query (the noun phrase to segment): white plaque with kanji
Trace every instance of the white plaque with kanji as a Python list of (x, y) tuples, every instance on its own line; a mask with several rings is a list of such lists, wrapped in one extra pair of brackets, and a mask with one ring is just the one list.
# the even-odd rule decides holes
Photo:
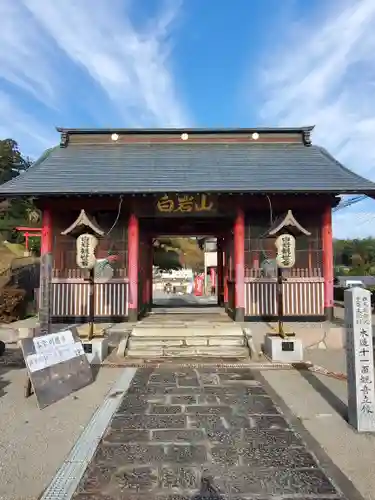
[(76, 241), (76, 258), (77, 266), (83, 269), (93, 269), (96, 263), (95, 250), (98, 244), (97, 238), (94, 235), (87, 233), (79, 235)]
[(295, 252), (296, 244), (294, 236), (287, 234), (282, 234), (276, 239), (275, 244), (277, 251), (276, 262), (279, 268), (290, 268), (294, 266), (295, 262)]
[(346, 341), (347, 359), (348, 394), (348, 416), (349, 424), (353, 426), (358, 432), (375, 432), (375, 403), (374, 370), (372, 324), (371, 292), (358, 286), (345, 291), (345, 296), (344, 300), (345, 308)]

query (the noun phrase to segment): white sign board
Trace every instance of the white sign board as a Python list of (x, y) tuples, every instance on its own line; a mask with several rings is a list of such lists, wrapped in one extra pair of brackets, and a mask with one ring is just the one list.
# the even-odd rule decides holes
[(375, 398), (372, 326), (371, 292), (363, 288), (355, 287), (345, 291), (344, 295), (346, 336), (348, 390), (348, 410), (349, 424), (353, 426), (358, 432), (375, 432)]
[(32, 338), (35, 350), (35, 354), (31, 354), (26, 357), (26, 362), (30, 372), (35, 372), (43, 369), (74, 358), (80, 356), (84, 355), (82, 343), (74, 340), (72, 332), (69, 330)]
[(276, 262), (279, 268), (290, 268), (294, 266), (295, 262), (295, 250), (296, 244), (295, 239), (292, 235), (288, 234), (282, 234), (276, 239), (275, 244), (277, 251)]
[(97, 238), (93, 234), (85, 233), (77, 237), (76, 244), (76, 260), (77, 266), (83, 269), (93, 269), (96, 263), (95, 250), (98, 244)]

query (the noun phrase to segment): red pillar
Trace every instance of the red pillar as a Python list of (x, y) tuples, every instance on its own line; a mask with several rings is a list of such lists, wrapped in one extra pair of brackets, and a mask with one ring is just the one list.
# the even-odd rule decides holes
[(229, 265), (228, 252), (228, 242), (227, 238), (223, 238), (223, 245), (224, 249), (223, 254), (223, 261), (224, 265), (223, 274), (224, 299), (224, 305), (225, 309), (227, 309), (228, 301), (228, 282), (229, 270), (228, 263)]
[(217, 238), (217, 289), (218, 305), (222, 306), (224, 301), (223, 292), (224, 292), (223, 279), (223, 242), (222, 238)]
[(53, 247), (53, 231), (51, 210), (48, 209), (44, 209), (42, 215), (41, 249), (40, 266), (39, 311), (40, 334), (46, 334), (50, 333), (51, 317), (52, 316), (51, 305), (52, 292), (51, 287), (53, 259), (52, 249)]
[(149, 291), (148, 298), (149, 308), (150, 312), (152, 310), (153, 294), (153, 261), (154, 255), (153, 244), (153, 240), (151, 237), (149, 240)]
[(334, 306), (333, 295), (334, 270), (333, 265), (333, 251), (332, 228), (332, 210), (331, 206), (327, 206), (324, 211), (322, 221), (322, 236), (323, 258), (324, 295), (324, 313), (327, 320), (333, 319)]
[(145, 282), (144, 289), (144, 306), (145, 312), (151, 311), (152, 295), (152, 239), (147, 236), (144, 241), (145, 254), (144, 257), (144, 278)]
[(245, 227), (244, 214), (242, 210), (238, 209), (237, 215), (234, 226), (234, 260), (235, 282), (235, 321), (244, 321), (245, 312), (244, 289), (244, 266), (245, 248), (244, 231)]
[(44, 208), (42, 216), (42, 222), (41, 245), (41, 255), (49, 253), (52, 253), (53, 237), (53, 233), (52, 220), (51, 211)]
[(139, 225), (138, 218), (133, 214), (129, 215), (128, 230), (128, 270), (129, 288), (128, 307), (129, 309), (128, 313), (129, 321), (137, 321), (138, 317), (138, 280), (139, 258)]

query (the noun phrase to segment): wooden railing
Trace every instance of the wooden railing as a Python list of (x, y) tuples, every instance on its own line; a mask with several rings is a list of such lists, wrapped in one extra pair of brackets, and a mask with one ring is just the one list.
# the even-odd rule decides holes
[[(284, 280), (283, 287), (283, 310), (284, 316), (290, 317), (297, 316), (305, 316), (316, 317), (324, 315), (324, 279), (320, 277), (291, 277)], [(248, 317), (275, 317), (277, 314), (277, 283), (275, 278), (245, 278), (245, 315)]]
[[(305, 278), (309, 278), (322, 277), (322, 268), (292, 268), (290, 269), (283, 269), (283, 277), (298, 278), (296, 277)], [(245, 268), (245, 278), (260, 278), (264, 277), (264, 271), (258, 267), (258, 269), (252, 268)], [(276, 270), (274, 273), (274, 277), (276, 277)]]
[[(90, 282), (81, 278), (52, 278), (51, 314), (54, 321), (64, 320), (64, 318), (75, 318), (78, 322), (80, 319), (86, 319), (91, 315), (90, 306)], [(94, 315), (96, 319), (107, 319), (112, 321), (124, 319), (128, 316), (128, 279), (112, 279), (108, 280), (96, 279), (94, 283)]]

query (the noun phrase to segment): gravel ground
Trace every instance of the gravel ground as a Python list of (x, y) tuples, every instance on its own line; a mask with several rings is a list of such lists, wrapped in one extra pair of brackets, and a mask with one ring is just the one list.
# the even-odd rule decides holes
[(26, 374), (26, 370), (7, 367), (0, 367), (0, 422), (1, 426), (0, 443), (0, 500), (35, 500), (47, 486), (84, 428), (114, 382), (119, 376), (121, 369), (107, 368), (101, 368), (94, 383), (42, 411), (38, 409), (34, 396), (24, 399), (24, 386)]

